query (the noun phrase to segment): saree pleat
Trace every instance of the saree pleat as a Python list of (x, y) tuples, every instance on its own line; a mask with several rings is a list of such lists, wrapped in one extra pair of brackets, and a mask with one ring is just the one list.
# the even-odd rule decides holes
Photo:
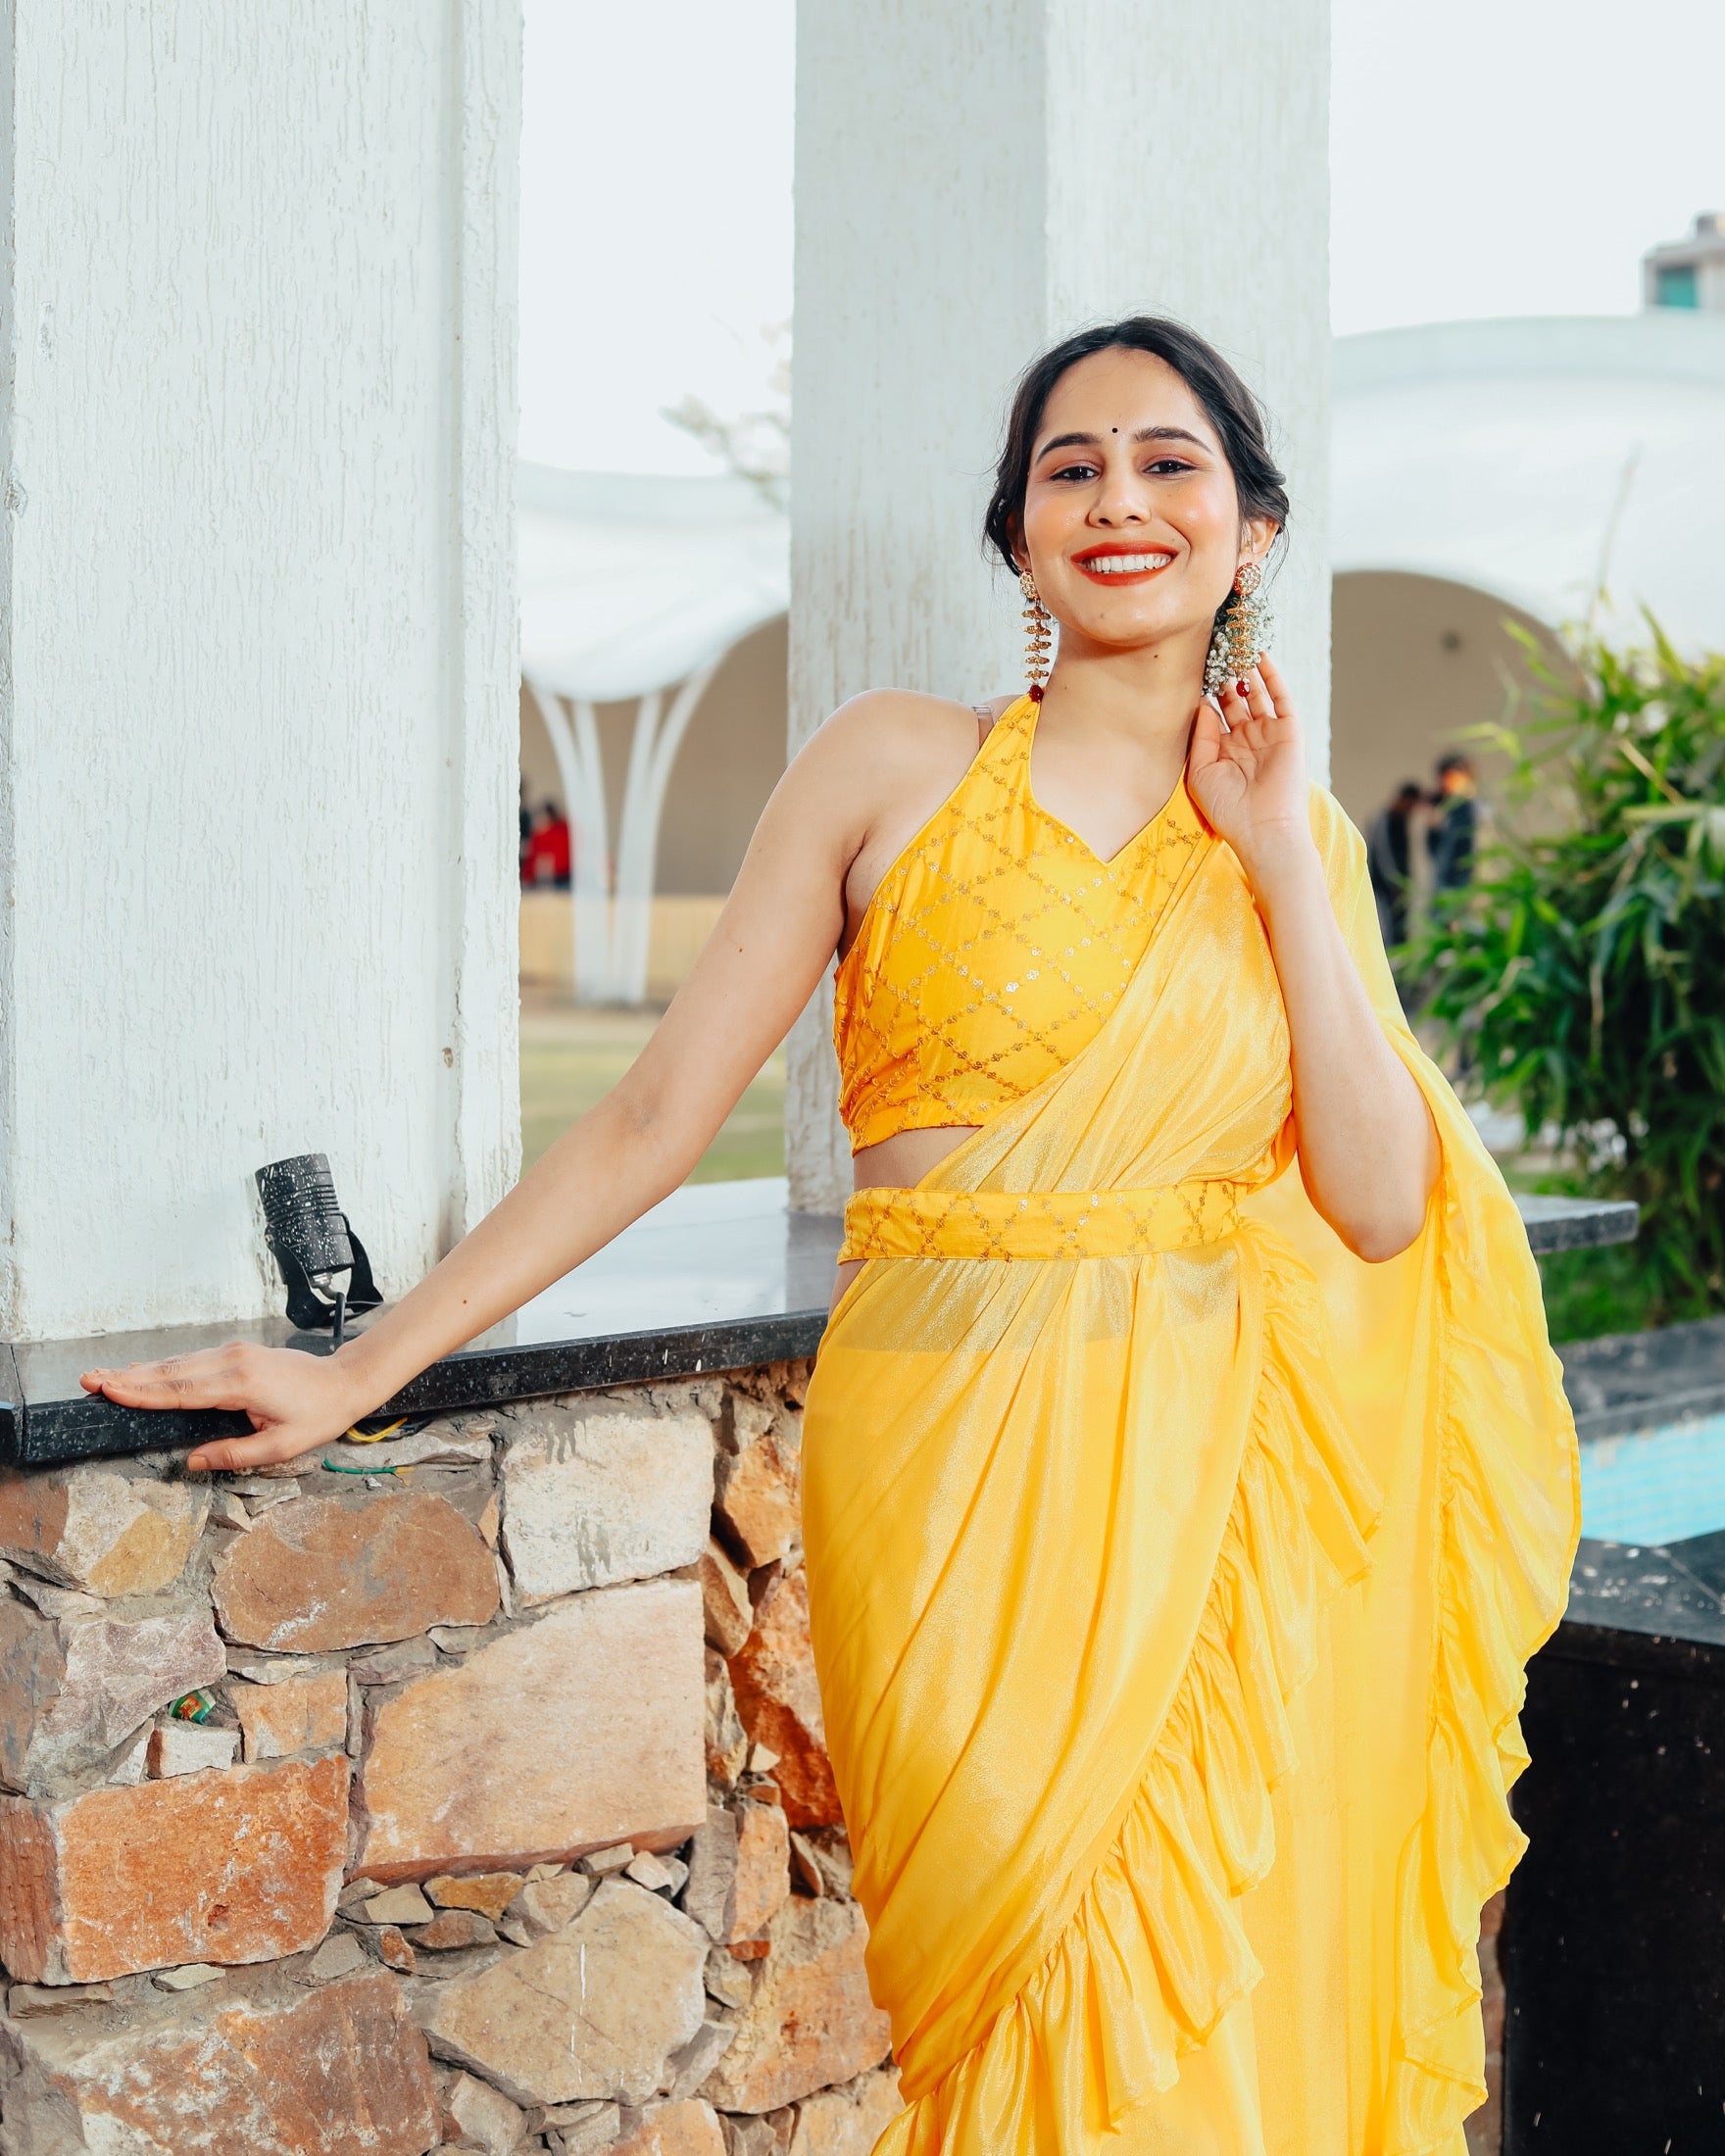
[[(1577, 1525), (1573, 1443), (1524, 1233), (1471, 1124), (1405, 1030), (1382, 957), (1357, 837), (1320, 794), (1312, 808), (1338, 915), (1387, 1030), (1433, 1105), (1444, 1164), (1419, 1242), (1383, 1267), (1354, 1260), (1310, 1207), (1289, 1155), (1287, 1030), (1266, 941), (1231, 854), (1200, 846), (1120, 1003), (1087, 1050), (970, 1137), (918, 1187), (915, 1232), (936, 1254), (869, 1261), (834, 1313), (808, 1399), (805, 1512), (813, 1633), (830, 1748), (870, 1927), (869, 1981), (892, 2020), (908, 2108), (887, 2132), (893, 2156), (1137, 2149), (1208, 2156), (1452, 2156), (1484, 2084), (1476, 1942), (1480, 1908), (1520, 1852), (1505, 1794), (1524, 1758), (1516, 1727), (1525, 1659), (1557, 1620)], [(942, 1199), (1018, 1193), (1028, 1221), (1044, 1194), (1090, 1194), (1098, 1223), (1155, 1192), (1158, 1248), (1058, 1258), (1013, 1256), (1010, 1204), (943, 1207)], [(1178, 1194), (1228, 1185), (1233, 1232)]]

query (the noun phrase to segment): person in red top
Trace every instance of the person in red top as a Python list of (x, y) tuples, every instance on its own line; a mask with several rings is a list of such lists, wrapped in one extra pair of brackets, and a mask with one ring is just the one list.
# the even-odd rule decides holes
[(568, 821), (554, 804), (546, 802), (537, 809), (523, 852), (521, 877), (523, 885), (567, 889), (571, 881), (571, 836)]

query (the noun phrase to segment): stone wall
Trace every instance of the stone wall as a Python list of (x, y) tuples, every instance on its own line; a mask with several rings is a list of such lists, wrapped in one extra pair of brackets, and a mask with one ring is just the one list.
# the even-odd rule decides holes
[(0, 1956), (11, 1979), (0, 2028), (0, 2149), (5, 2155), (419, 2156), (432, 2147), (683, 2156), (862, 2156), (898, 2106), (885, 2019), (873, 2008), (809, 1650), (797, 1510), (803, 1364), (458, 1416), (254, 1476), (187, 1478), (168, 1454), (5, 1479), (0, 1498)]

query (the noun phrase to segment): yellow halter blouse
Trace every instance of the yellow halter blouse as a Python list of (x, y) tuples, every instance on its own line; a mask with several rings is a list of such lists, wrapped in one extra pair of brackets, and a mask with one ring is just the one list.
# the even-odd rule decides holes
[(1207, 835), (1182, 781), (1160, 812), (1108, 862), (1036, 802), (1028, 775), (1039, 704), (1023, 696), (999, 717), (959, 786), (894, 863), (871, 899), (856, 941), (837, 971), (834, 1040), (842, 1074), (841, 1112), (856, 1152), (912, 1128), (979, 1125), (1060, 1068), (1093, 1039), (1142, 960), (1162, 906)]

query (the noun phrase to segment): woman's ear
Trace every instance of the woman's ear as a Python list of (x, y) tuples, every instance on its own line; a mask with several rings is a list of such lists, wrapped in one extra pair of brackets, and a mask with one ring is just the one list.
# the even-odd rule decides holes
[(1281, 528), (1275, 519), (1262, 516), (1243, 519), (1239, 563), (1242, 567), (1249, 562), (1261, 564), (1267, 556)]

